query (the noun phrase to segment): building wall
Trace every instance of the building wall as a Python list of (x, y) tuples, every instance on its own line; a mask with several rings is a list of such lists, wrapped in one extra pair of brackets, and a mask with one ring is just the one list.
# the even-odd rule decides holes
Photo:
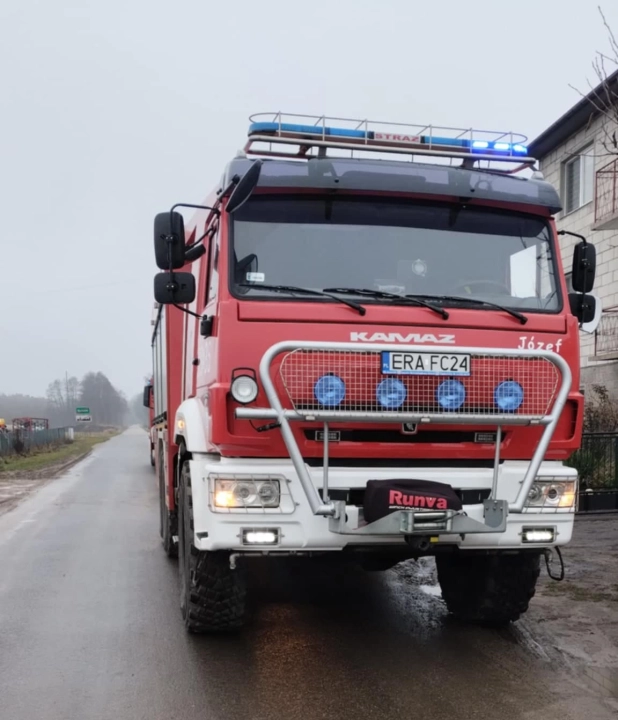
[[(562, 212), (556, 217), (558, 228), (579, 233), (595, 244), (597, 253), (597, 272), (594, 292), (601, 298), (604, 311), (613, 308), (618, 309), (618, 230), (602, 231), (592, 231), (594, 220), (594, 192), (593, 201), (570, 213)], [(559, 189), (564, 203), (564, 163), (587, 146), (590, 142), (594, 142), (595, 173), (613, 159), (602, 145), (605, 135), (601, 117), (573, 135), (563, 144), (540, 160), (540, 168), (546, 180)], [(591, 384), (604, 384), (612, 394), (618, 397), (618, 362), (595, 362), (595, 336), (581, 332), (581, 348), (582, 382), (585, 388)], [(571, 271), (573, 248), (578, 241), (574, 238), (563, 235), (560, 239), (562, 260), (566, 274)]]

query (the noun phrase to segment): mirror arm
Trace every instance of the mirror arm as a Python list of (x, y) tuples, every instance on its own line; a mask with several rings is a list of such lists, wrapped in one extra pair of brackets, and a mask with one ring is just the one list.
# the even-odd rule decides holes
[(190, 245), (186, 247), (186, 252), (196, 247), (206, 238), (210, 235), (214, 235), (215, 228), (211, 225), (207, 231), (203, 233), (203, 235)]
[(202, 317), (202, 316), (179, 305), (175, 303), (172, 303), (173, 307), (175, 307), (179, 310), (190, 315), (199, 319), (203, 318)]
[(588, 244), (587, 239), (582, 235), (570, 231), (564, 230), (560, 230), (556, 233), (559, 235), (567, 235), (575, 237), (579, 239), (586, 245)]
[(170, 209), (170, 214), (174, 212), (175, 209), (180, 207), (198, 209), (208, 210), (215, 213), (219, 216), (221, 215), (221, 211), (216, 207), (206, 206), (191, 204), (181, 203), (177, 203)]
[(223, 189), (223, 188), (218, 191), (219, 198), (218, 200), (219, 204), (223, 198), (227, 197), (234, 188), (239, 182), (241, 178), (237, 173), (231, 179), (227, 187)]
[[(215, 213), (219, 218), (221, 215), (221, 211), (216, 207), (198, 205), (183, 203), (176, 203), (170, 210), (170, 226), (172, 226), (172, 219), (175, 209), (180, 207), (197, 209), (208, 210)], [(171, 246), (175, 239), (173, 235), (169, 235), (165, 238), (168, 245), (168, 255), (170, 263), (170, 273), (172, 273), (171, 252)], [(197, 245), (207, 234), (206, 232), (200, 239), (184, 250), (188, 250)]]

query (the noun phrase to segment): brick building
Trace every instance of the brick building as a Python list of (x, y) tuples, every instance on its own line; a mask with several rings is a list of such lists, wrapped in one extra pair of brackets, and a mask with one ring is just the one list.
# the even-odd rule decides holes
[[(563, 210), (557, 217), (558, 228), (582, 234), (597, 247), (597, 277), (594, 292), (602, 300), (603, 314), (595, 334), (581, 334), (582, 362), (582, 383), (584, 387), (592, 383), (603, 384), (618, 398), (618, 142), (614, 148), (613, 132), (618, 136), (618, 71), (616, 71), (530, 143), (528, 153), (539, 160), (539, 167), (546, 180), (558, 188), (562, 199)], [(566, 272), (570, 274), (575, 237), (561, 236), (561, 253)], [(615, 108), (612, 114), (601, 111), (612, 100)]]

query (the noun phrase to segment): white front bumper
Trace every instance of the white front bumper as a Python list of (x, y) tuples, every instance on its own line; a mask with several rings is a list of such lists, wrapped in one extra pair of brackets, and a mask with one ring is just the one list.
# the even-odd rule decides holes
[[(313, 515), (290, 460), (233, 459), (194, 455), (190, 463), (196, 548), (204, 550), (262, 551), (281, 552), (336, 551), (351, 546), (405, 545), (404, 535), (374, 536), (344, 535), (330, 531), (328, 517)], [(289, 494), (286, 510), (233, 510), (215, 511), (212, 505), (212, 491), (209, 478), (212, 474), (271, 475), (288, 479), (285, 492)], [(368, 480), (405, 479), (431, 480), (450, 484), (455, 489), (488, 489), (492, 487), (493, 468), (424, 468), (412, 469), (390, 468), (344, 468), (330, 467), (329, 472), (329, 489), (364, 488)], [(522, 527), (555, 527), (555, 545), (565, 545), (571, 540), (574, 518), (573, 511), (547, 509), (540, 511), (508, 514), (506, 531), (499, 533), (467, 534), (464, 539), (455, 535), (440, 535), (438, 544), (454, 544), (464, 549), (508, 549), (541, 547), (522, 543)], [(529, 462), (506, 461), (500, 466), (497, 497), (510, 502), (515, 500)], [(280, 528), (280, 544), (275, 547), (243, 546), (241, 539), (244, 528)], [(568, 480), (576, 480), (576, 470), (555, 462), (543, 462), (537, 476)], [(473, 519), (483, 522), (483, 505), (464, 505), (465, 512)], [(307, 468), (316, 488), (322, 488), (322, 468)], [(354, 521), (357, 510), (354, 506), (347, 506), (349, 520)]]

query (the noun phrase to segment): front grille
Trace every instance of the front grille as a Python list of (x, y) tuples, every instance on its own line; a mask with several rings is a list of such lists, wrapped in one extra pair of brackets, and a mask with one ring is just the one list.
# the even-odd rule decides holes
[[(407, 434), (397, 430), (360, 429), (346, 430), (335, 430), (331, 429), (330, 433), (338, 433), (338, 439), (330, 441), (333, 443), (341, 442), (362, 443), (419, 444), (439, 443), (444, 444), (476, 443), (485, 441), (477, 439), (478, 434), (487, 435), (487, 432), (471, 431), (442, 430), (438, 431), (424, 430), (414, 434)], [(323, 431), (312, 429), (304, 429), (304, 435), (307, 440), (322, 442)], [(503, 443), (508, 436), (505, 432), (502, 437)]]
[[(444, 409), (437, 400), (437, 387), (448, 377), (443, 374), (394, 375), (382, 373), (382, 354), (375, 351), (349, 351), (298, 349), (285, 355), (279, 371), (281, 383), (294, 409), (305, 415), (318, 414), (326, 409), (333, 415), (349, 413), (388, 413), (396, 418), (398, 414), (455, 415), (464, 417), (473, 415), (498, 416), (503, 414), (494, 399), (494, 392), (500, 383), (509, 380), (519, 383), (524, 391), (524, 399), (520, 407), (510, 414), (515, 418), (520, 415), (540, 418), (547, 415), (554, 400), (559, 384), (559, 373), (555, 365), (546, 358), (501, 356), (499, 351), (490, 351), (486, 354), (471, 355), (470, 375), (456, 377), (465, 386), (465, 402), (455, 411)], [(315, 385), (319, 378), (329, 374), (338, 376), (345, 382), (345, 396), (336, 407), (326, 408), (319, 403), (314, 394)], [(385, 408), (378, 402), (376, 392), (381, 381), (394, 377), (405, 385), (406, 395), (402, 404), (394, 409)]]

